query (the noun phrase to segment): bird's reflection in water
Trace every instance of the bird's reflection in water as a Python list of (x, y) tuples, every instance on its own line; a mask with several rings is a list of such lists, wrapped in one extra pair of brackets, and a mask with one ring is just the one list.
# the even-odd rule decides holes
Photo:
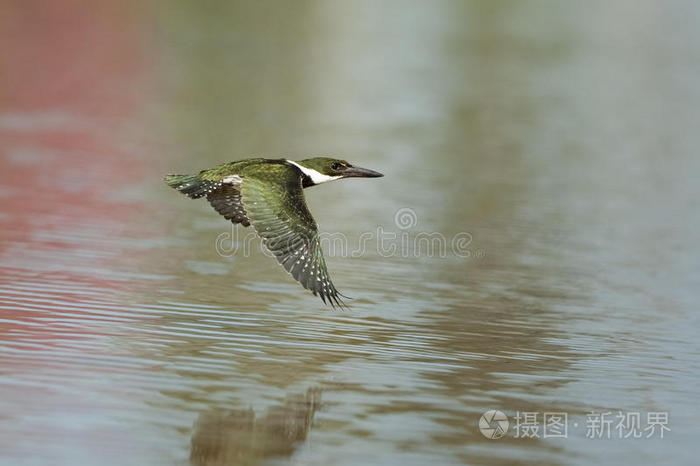
[(195, 466), (251, 465), (261, 463), (265, 458), (290, 456), (294, 451), (298, 443), (305, 440), (321, 400), (321, 388), (309, 388), (306, 393), (288, 397), (284, 404), (270, 408), (264, 417), (257, 417), (253, 409), (201, 413), (196, 421), (191, 443), (190, 461)]

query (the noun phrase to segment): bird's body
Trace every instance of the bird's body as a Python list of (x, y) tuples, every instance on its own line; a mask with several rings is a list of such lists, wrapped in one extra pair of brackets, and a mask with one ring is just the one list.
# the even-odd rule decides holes
[(329, 278), (320, 244), (317, 226), (306, 204), (303, 189), (328, 181), (350, 177), (380, 177), (380, 173), (352, 166), (346, 161), (324, 157), (317, 157), (296, 162), (291, 160), (254, 158), (221, 164), (193, 175), (169, 175), (165, 177), (166, 183), (191, 198), (206, 197), (215, 210), (235, 224), (253, 227), (262, 239), (263, 243), (275, 256), (280, 264), (303, 286), (333, 305), (342, 306), (341, 296)]

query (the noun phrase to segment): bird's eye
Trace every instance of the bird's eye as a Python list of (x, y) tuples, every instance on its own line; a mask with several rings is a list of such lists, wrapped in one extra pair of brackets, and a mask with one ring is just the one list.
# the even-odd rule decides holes
[(331, 165), (331, 168), (334, 170), (339, 170), (341, 168), (341, 164), (337, 162), (333, 162)]

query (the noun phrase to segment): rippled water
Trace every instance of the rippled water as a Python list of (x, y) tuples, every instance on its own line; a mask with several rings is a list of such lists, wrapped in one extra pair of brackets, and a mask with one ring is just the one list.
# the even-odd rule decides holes
[[(97, 6), (74, 1), (43, 4), (4, 2), (0, 22), (0, 459), (3, 464), (485, 464), (694, 463), (697, 452), (700, 258), (699, 226), (700, 9), (695, 2), (319, 2), (222, 4), (113, 2)], [(298, 286), (255, 246), (244, 248), (246, 230), (233, 229), (207, 205), (181, 197), (161, 183), (163, 173), (194, 171), (224, 161), (258, 155), (304, 158), (310, 154), (335, 154), (387, 174), (383, 179), (334, 182), (307, 191), (308, 201), (322, 231), (344, 233), (347, 249), (327, 251), (329, 269), (338, 288), (353, 298), (350, 311), (332, 311)], [(589, 413), (605, 413), (668, 413), (665, 437), (587, 439)], [(567, 412), (568, 438), (520, 438), (514, 427), (517, 412)], [(481, 415), (492, 408), (505, 412), (511, 425), (504, 438), (488, 440), (477, 427)], [(236, 254), (220, 245), (232, 236), (239, 246)]]

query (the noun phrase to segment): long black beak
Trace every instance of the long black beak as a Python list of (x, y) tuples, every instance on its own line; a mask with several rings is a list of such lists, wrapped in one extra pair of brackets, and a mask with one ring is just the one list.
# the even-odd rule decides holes
[(376, 171), (364, 168), (356, 167), (352, 166), (347, 168), (343, 172), (343, 177), (364, 177), (368, 178), (381, 177), (385, 175)]

